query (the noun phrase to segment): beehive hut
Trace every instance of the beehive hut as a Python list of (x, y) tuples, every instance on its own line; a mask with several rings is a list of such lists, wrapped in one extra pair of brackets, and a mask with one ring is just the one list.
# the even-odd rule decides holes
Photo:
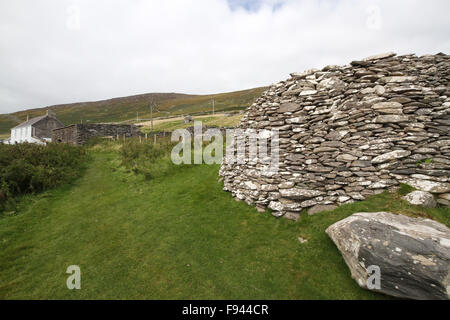
[(401, 183), (406, 183), (418, 189), (438, 194), (441, 203), (448, 205), (450, 166), (450, 60), (448, 55), (442, 53), (418, 57), (414, 55), (398, 56), (394, 53), (386, 53), (350, 63), (344, 66), (327, 66), (320, 70), (315, 69), (293, 74), (286, 80), (273, 85), (249, 107), (239, 126), (243, 129), (279, 129), (279, 169), (276, 174), (268, 175), (253, 161), (242, 164), (223, 162), (220, 173), (224, 181), (224, 189), (231, 192), (233, 196), (261, 209), (271, 208), (274, 215), (297, 219), (301, 210), (326, 205), (338, 205), (364, 199), (369, 196), (397, 186)]

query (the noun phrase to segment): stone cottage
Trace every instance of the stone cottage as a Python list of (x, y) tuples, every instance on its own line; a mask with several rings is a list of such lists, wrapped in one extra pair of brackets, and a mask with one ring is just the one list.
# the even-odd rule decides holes
[(47, 142), (51, 142), (51, 134), (53, 129), (59, 128), (64, 126), (63, 123), (56, 118), (56, 114), (49, 109), (45, 115), (33, 118), (22, 123), (11, 129), (11, 135), (10, 142), (11, 144), (27, 142), (29, 143), (46, 144)]

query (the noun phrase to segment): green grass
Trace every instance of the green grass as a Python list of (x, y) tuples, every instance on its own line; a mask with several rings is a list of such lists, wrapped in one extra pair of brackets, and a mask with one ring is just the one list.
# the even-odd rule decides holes
[[(202, 117), (193, 117), (195, 121), (202, 121), (202, 126), (221, 127), (234, 127), (238, 125), (243, 115), (236, 114), (238, 115), (226, 116)], [(169, 132), (173, 131), (177, 129), (181, 129), (191, 127), (195, 124), (191, 123), (186, 123), (182, 120), (175, 120), (173, 121), (167, 121), (158, 123), (154, 125), (154, 131), (163, 132)], [(142, 132), (151, 132), (149, 126), (148, 126), (141, 129)]]
[[(430, 216), (449, 225), (449, 209), (425, 209), (409, 205), (401, 200), (399, 195), (385, 193), (361, 202), (343, 206), (333, 211), (303, 217), (297, 222), (273, 218), (269, 212), (262, 213), (242, 202), (236, 202), (217, 180), (218, 165), (197, 165), (182, 167), (165, 175), (148, 180), (119, 165), (118, 153), (111, 147), (93, 147), (91, 152), (92, 156), (84, 175), (71, 186), (60, 187), (39, 195), (27, 196), (22, 201), (17, 215), (0, 218), (0, 299), (7, 299), (225, 299), (388, 299), (388, 297), (361, 289), (351, 277), (343, 259), (333, 243), (324, 232), (327, 226), (355, 212), (387, 210), (417, 216)], [(65, 269), (72, 264), (81, 266), (81, 290), (67, 290)], [(298, 236), (308, 239), (308, 243), (300, 244)]]

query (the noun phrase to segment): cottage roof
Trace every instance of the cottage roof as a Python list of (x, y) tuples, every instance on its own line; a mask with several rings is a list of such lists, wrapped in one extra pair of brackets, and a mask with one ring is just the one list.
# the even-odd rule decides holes
[(47, 117), (47, 115), (43, 115), (43, 116), (36, 117), (22, 123), (12, 128), (13, 129), (15, 129), (25, 127), (31, 126), (43, 119)]

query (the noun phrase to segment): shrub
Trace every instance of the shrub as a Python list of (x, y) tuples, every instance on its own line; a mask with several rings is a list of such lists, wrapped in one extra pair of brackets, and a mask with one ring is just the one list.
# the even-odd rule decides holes
[(0, 212), (4, 209), (5, 204), (17, 196), (29, 193), (37, 193), (64, 183), (68, 183), (80, 175), (80, 171), (86, 155), (85, 150), (79, 147), (63, 144), (50, 144), (44, 146), (33, 144), (24, 143), (13, 145), (0, 145)]
[(135, 173), (144, 175), (148, 179), (169, 174), (184, 165), (178, 166), (174, 164), (171, 159), (171, 153), (172, 149), (175, 144), (170, 142), (169, 139), (161, 139), (155, 144), (151, 141), (140, 141), (136, 139), (130, 139), (124, 142), (119, 152), (121, 163), (121, 165), (131, 170)]

